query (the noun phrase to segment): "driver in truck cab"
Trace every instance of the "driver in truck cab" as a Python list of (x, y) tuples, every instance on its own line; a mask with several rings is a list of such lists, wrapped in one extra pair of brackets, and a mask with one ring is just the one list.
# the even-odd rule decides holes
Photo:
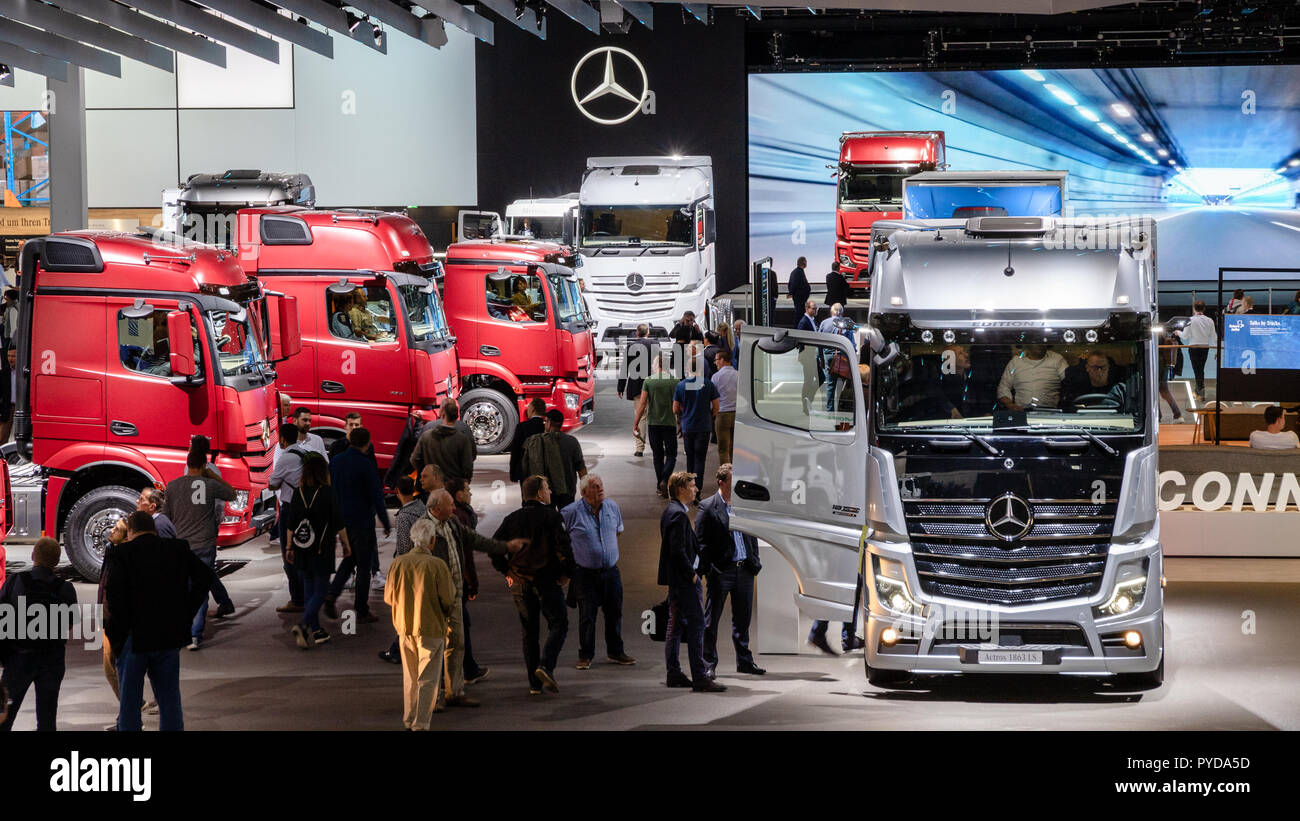
[(1083, 360), (1067, 368), (1063, 382), (1062, 393), (1067, 407), (1077, 398), (1089, 394), (1108, 394), (1126, 375), (1124, 369), (1103, 352), (1099, 350), (1090, 350)]
[(353, 303), (348, 315), (353, 333), (358, 337), (371, 341), (383, 341), (387, 335), (378, 329), (371, 314), (367, 309), (367, 296), (364, 288), (358, 288), (353, 293)]

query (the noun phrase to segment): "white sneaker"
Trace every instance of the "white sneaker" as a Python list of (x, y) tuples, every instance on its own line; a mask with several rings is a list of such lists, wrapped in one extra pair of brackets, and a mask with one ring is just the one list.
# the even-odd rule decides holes
[(371, 589), (377, 591), (383, 591), (386, 586), (386, 577), (381, 573), (377, 573), (372, 577), (371, 584)]

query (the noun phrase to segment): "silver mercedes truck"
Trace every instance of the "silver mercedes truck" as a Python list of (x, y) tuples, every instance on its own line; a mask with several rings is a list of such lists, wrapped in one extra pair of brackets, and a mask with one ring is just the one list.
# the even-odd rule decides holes
[(1078, 218), (985, 216), (964, 220), (881, 221), (873, 225), (872, 300), (866, 325), (825, 334), (745, 326), (733, 472), (735, 527), (769, 542), (794, 567), (797, 606), (808, 617), (847, 622), (863, 613), (867, 678), (882, 686), (926, 674), (1023, 673), (1100, 676), (1126, 688), (1153, 688), (1163, 681), (1163, 581), (1157, 493), (1157, 341), (1155, 224), (1148, 220), (1098, 221)]

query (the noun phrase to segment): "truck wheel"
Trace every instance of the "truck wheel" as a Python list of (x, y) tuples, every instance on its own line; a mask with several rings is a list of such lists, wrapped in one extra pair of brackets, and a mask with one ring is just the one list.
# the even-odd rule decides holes
[(512, 399), (492, 389), (478, 388), (462, 394), (459, 400), (461, 411), (461, 419), (470, 429), (480, 453), (493, 454), (503, 452), (509, 447), (518, 423), (517, 405)]
[(888, 688), (906, 681), (911, 677), (907, 671), (890, 669), (874, 668), (864, 662), (868, 683), (875, 687)]
[(139, 491), (119, 485), (109, 485), (93, 489), (78, 500), (69, 511), (64, 524), (63, 539), (68, 556), (75, 569), (88, 581), (94, 581), (99, 579), (105, 552), (109, 545), (108, 536), (116, 521), (135, 511)]

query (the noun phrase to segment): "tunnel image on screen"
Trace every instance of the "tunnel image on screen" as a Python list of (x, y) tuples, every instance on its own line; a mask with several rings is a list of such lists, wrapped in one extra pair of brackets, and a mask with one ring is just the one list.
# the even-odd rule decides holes
[[(846, 131), (945, 131), (948, 170), (1068, 170), (1065, 215), (1149, 214), (1157, 220), (1160, 281), (1217, 281), (1218, 268), (1296, 268), (1300, 247), (1300, 66), (1236, 66), (1106, 69), (753, 74), (749, 78), (750, 259), (771, 256), (783, 282), (798, 255), (809, 258), (808, 277), (818, 282), (834, 260), (838, 141)], [(1230, 272), (1227, 281), (1295, 279), (1297, 274)]]

